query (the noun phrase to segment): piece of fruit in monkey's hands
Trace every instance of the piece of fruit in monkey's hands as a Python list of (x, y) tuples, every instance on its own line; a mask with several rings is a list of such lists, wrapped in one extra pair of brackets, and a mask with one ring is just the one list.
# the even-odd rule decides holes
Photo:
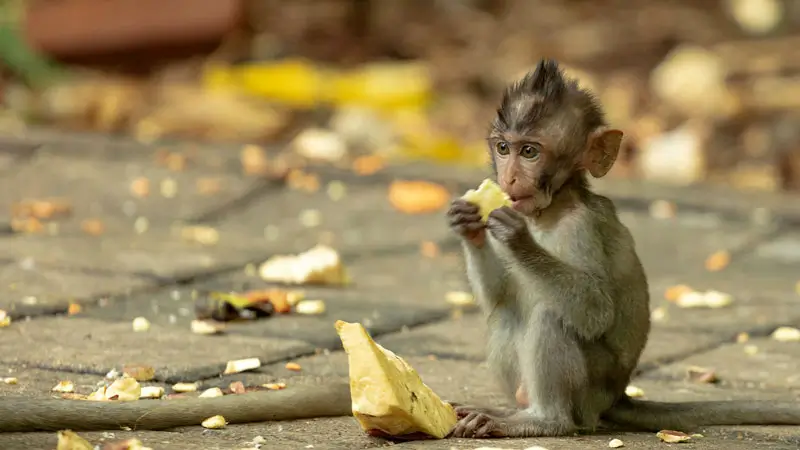
[(487, 178), (475, 189), (468, 190), (461, 198), (478, 206), (483, 221), (486, 222), (490, 213), (496, 209), (506, 206), (511, 206), (512, 202), (506, 193), (493, 181)]
[(269, 282), (273, 282), (293, 284), (316, 284), (339, 285), (347, 284), (350, 280), (337, 251), (324, 245), (318, 245), (307, 251), (296, 255), (278, 255), (271, 258), (262, 264), (259, 269), (259, 273), (262, 279)]
[(363, 429), (372, 435), (404, 439), (425, 438), (444, 438), (457, 422), (457, 417), (452, 406), (442, 401), (421, 379), (416, 371), (403, 359), (376, 343), (360, 323), (348, 323), (340, 320), (334, 324), (348, 357), (350, 385), (353, 414)]

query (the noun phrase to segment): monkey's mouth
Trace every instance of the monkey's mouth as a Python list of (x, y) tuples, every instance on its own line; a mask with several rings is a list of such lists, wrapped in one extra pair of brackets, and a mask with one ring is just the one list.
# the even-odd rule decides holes
[(513, 209), (518, 210), (522, 208), (529, 200), (533, 199), (533, 195), (525, 195), (521, 196), (509, 196), (510, 201), (511, 199)]

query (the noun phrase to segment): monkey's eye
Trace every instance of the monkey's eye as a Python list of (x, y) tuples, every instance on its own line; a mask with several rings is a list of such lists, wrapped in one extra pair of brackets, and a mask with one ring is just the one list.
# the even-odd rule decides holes
[(539, 149), (535, 146), (528, 144), (521, 147), (520, 153), (524, 158), (531, 159), (536, 159), (539, 155)]
[(508, 155), (509, 153), (509, 147), (507, 142), (501, 141), (496, 144), (496, 150), (499, 155)]

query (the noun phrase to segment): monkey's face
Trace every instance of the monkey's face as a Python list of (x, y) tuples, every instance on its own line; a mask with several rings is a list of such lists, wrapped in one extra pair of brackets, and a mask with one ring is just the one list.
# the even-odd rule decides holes
[(528, 215), (548, 207), (552, 200), (553, 195), (563, 184), (575, 168), (571, 158), (560, 158), (558, 153), (548, 150), (546, 143), (523, 136), (500, 135), (489, 139), (490, 149), (496, 170), (498, 183), (512, 201), (512, 207), (519, 212)]

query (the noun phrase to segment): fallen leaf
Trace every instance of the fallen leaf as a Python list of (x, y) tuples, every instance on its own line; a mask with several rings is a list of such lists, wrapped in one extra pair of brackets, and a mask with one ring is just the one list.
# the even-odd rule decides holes
[(692, 291), (681, 294), (676, 301), (677, 306), (684, 308), (710, 308), (715, 309), (728, 306), (733, 302), (733, 298), (728, 294), (717, 291), (708, 291), (704, 292)]
[(286, 388), (286, 384), (284, 383), (266, 383), (268, 384), (263, 384), (262, 386), (270, 390), (280, 390)]
[(340, 285), (347, 284), (350, 280), (346, 270), (337, 251), (327, 246), (318, 245), (307, 251), (296, 255), (275, 255), (259, 266), (259, 275), (264, 281), (297, 284), (317, 284)]
[(222, 187), (222, 180), (219, 178), (215, 178), (207, 177), (205, 178), (200, 178), (196, 180), (196, 189), (199, 194), (204, 195), (212, 195), (217, 193), (221, 191)]
[(244, 385), (241, 381), (236, 381), (231, 383), (230, 383), (229, 387), (230, 391), (234, 394), (242, 394), (246, 392), (247, 392), (247, 390)]
[(164, 388), (159, 386), (146, 386), (141, 388), (140, 399), (157, 399), (163, 397), (165, 392)]
[(205, 320), (192, 320), (190, 327), (191, 331), (196, 334), (207, 335), (212, 335), (222, 333), (225, 329), (224, 324), (216, 322)]
[(225, 369), (223, 373), (225, 375), (243, 372), (256, 369), (261, 367), (261, 362), (259, 358), (248, 358), (246, 359), (234, 360), (228, 361)]
[(124, 376), (123, 377), (114, 381), (105, 391), (105, 397), (107, 400), (128, 401), (134, 401), (139, 399), (141, 395), (141, 386), (133, 377)]
[(0, 309), (0, 328), (6, 327), (10, 325), (11, 323), (11, 318), (5, 310)]
[(714, 370), (696, 366), (692, 366), (687, 369), (687, 376), (689, 380), (700, 383), (716, 383), (718, 380), (714, 371)]
[(289, 299), (294, 297), (293, 291), (288, 291), (277, 289), (269, 289), (267, 290), (257, 290), (246, 292), (244, 295), (248, 302), (245, 307), (249, 307), (259, 303), (270, 303), (276, 313), (290, 313), (292, 304)]
[(448, 202), (451, 197), (450, 193), (442, 186), (434, 183), (423, 181), (395, 181), (390, 185), (388, 195), (390, 204), (399, 211), (408, 214), (421, 214), (430, 213), (441, 210)]
[(154, 450), (149, 447), (145, 447), (143, 443), (139, 440), (134, 438), (130, 438), (122, 441), (109, 442), (104, 445), (101, 450)]
[(306, 228), (313, 228), (317, 227), (321, 224), (322, 218), (320, 211), (313, 209), (306, 209), (301, 212), (298, 218), (301, 225)]
[(106, 390), (107, 390), (106, 386), (100, 386), (97, 390), (89, 394), (86, 398), (86, 400), (91, 401), (105, 401), (107, 400), (106, 395)]
[(197, 391), (198, 387), (199, 387), (197, 383), (180, 382), (172, 386), (173, 391), (180, 393), (193, 392)]
[(707, 258), (705, 262), (705, 268), (709, 271), (714, 272), (719, 271), (727, 267), (731, 259), (731, 254), (727, 251), (723, 250), (714, 253)]
[(643, 390), (640, 388), (636, 386), (632, 385), (628, 385), (625, 390), (625, 393), (628, 397), (635, 398), (643, 397), (645, 395)]
[(771, 339), (781, 342), (796, 342), (800, 341), (800, 329), (789, 327), (784, 326), (776, 329), (771, 335)]
[(52, 392), (65, 393), (73, 393), (75, 390), (74, 382), (66, 380), (61, 381), (51, 389)]
[(178, 152), (168, 152), (165, 156), (163, 160), (163, 165), (167, 167), (171, 171), (177, 172), (185, 170), (188, 160), (187, 156), (182, 153)]
[(301, 300), (295, 307), (295, 312), (299, 314), (308, 315), (315, 315), (324, 314), (326, 310), (326, 306), (323, 300)]
[(67, 314), (70, 315), (74, 315), (80, 313), (82, 309), (81, 305), (76, 303), (70, 303), (68, 307)]
[(368, 155), (359, 157), (354, 160), (352, 168), (355, 173), (362, 176), (366, 176), (374, 174), (380, 171), (386, 166), (386, 162), (384, 158), (378, 155)]
[(177, 195), (178, 187), (177, 183), (174, 179), (170, 178), (166, 178), (161, 181), (160, 186), (160, 192), (163, 197), (168, 199), (173, 198)]
[(472, 293), (463, 291), (450, 291), (445, 294), (445, 301), (450, 304), (456, 306), (471, 306), (476, 304), (475, 299)]
[(15, 377), (6, 377), (1, 379), (4, 384), (11, 385), (15, 385), (18, 383), (18, 379)]
[(224, 395), (223, 391), (218, 387), (214, 387), (206, 390), (202, 392), (199, 396), (201, 398), (211, 398), (220, 397)]
[(204, 428), (213, 429), (220, 429), (226, 427), (227, 423), (224, 417), (220, 415), (216, 415), (206, 419), (200, 423)]
[(680, 296), (690, 292), (694, 292), (694, 289), (686, 285), (677, 285), (671, 287), (666, 290), (664, 295), (666, 300), (673, 302), (677, 300)]
[(650, 316), (651, 320), (655, 322), (659, 322), (665, 320), (667, 317), (667, 312), (665, 308), (660, 306), (653, 309)]
[(328, 130), (316, 128), (310, 128), (302, 131), (294, 138), (290, 145), (293, 150), (300, 155), (309, 159), (331, 162), (335, 162), (344, 158), (348, 154), (348, 149), (344, 140), (335, 132)]
[(676, 205), (671, 202), (663, 200), (657, 200), (650, 203), (649, 210), (651, 217), (662, 220), (671, 218), (675, 217), (677, 209)]
[(292, 362), (288, 362), (285, 366), (286, 369), (291, 371), (295, 371), (298, 372), (302, 370), (300, 365), (298, 363)]
[(288, 172), (286, 180), (287, 185), (289, 188), (308, 192), (317, 192), (320, 188), (320, 181), (317, 175), (310, 173), (306, 173), (299, 169), (293, 169)]
[(36, 234), (44, 232), (45, 228), (43, 223), (38, 219), (34, 217), (30, 217), (21, 219), (16, 218), (12, 218), (10, 224), (12, 231), (17, 233), (28, 234)]
[(146, 318), (142, 317), (138, 317), (133, 320), (132, 325), (134, 332), (142, 332), (150, 330), (150, 322)]
[(90, 443), (75, 433), (69, 430), (62, 430), (57, 432), (58, 439), (57, 444), (57, 450), (92, 450), (95, 448)]
[(105, 228), (103, 222), (97, 219), (87, 219), (81, 222), (81, 230), (85, 233), (94, 236), (98, 236), (104, 234)]
[(140, 177), (133, 180), (130, 185), (130, 191), (133, 196), (140, 198), (144, 198), (150, 195), (150, 180), (144, 177)]
[(219, 241), (220, 237), (218, 230), (209, 226), (204, 226), (194, 225), (192, 226), (185, 226), (181, 228), (180, 233), (181, 238), (186, 241), (208, 246), (216, 245)]
[(736, 340), (737, 343), (744, 343), (748, 341), (749, 341), (749, 334), (746, 332), (742, 332), (737, 335)]
[(269, 172), (269, 161), (264, 151), (261, 147), (254, 145), (245, 145), (240, 152), (240, 160), (243, 170), (246, 175), (267, 175)]
[(131, 365), (129, 366), (124, 366), (122, 370), (123, 374), (128, 376), (140, 382), (145, 381), (149, 381), (155, 378), (155, 370), (153, 367), (145, 365)]
[(345, 184), (340, 181), (335, 180), (328, 183), (326, 190), (328, 197), (333, 201), (338, 201), (344, 198), (346, 194), (347, 189)]
[(17, 202), (12, 205), (12, 217), (21, 219), (32, 218), (47, 220), (69, 216), (72, 212), (72, 207), (70, 203), (63, 199), (30, 199)]
[(420, 251), (423, 256), (427, 258), (435, 258), (439, 256), (440, 250), (438, 246), (435, 242), (427, 241), (423, 241), (420, 247)]
[(619, 439), (613, 439), (609, 442), (608, 446), (611, 448), (620, 448), (624, 446), (624, 442)]
[(691, 440), (691, 436), (684, 433), (678, 431), (668, 430), (662, 430), (655, 434), (660, 439), (664, 442), (669, 443), (677, 443), (686, 442)]

